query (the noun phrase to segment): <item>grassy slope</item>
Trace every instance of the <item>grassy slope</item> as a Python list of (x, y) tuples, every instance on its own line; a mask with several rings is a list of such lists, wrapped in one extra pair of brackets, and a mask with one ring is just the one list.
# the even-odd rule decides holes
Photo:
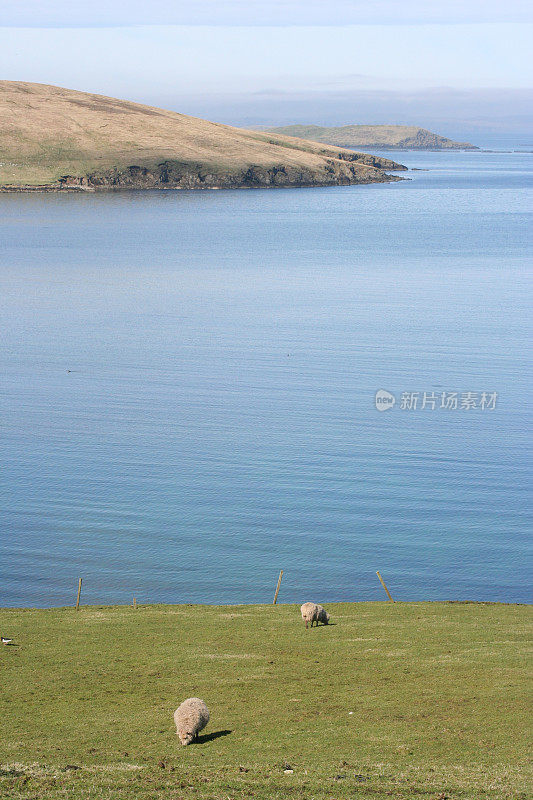
[(418, 127), (414, 126), (390, 125), (350, 125), (339, 127), (324, 127), (312, 125), (293, 125), (281, 127), (270, 128), (269, 131), (282, 135), (292, 136), (333, 145), (349, 147), (388, 147), (406, 149), (424, 147), (443, 149), (456, 148), (465, 148), (478, 149), (468, 143), (460, 143)]
[[(327, 158), (337, 159), (340, 149), (270, 134), (234, 128), (160, 109), (116, 99), (39, 84), (0, 81), (0, 185), (37, 185), (54, 183), (62, 175), (84, 176), (89, 172), (136, 165), (149, 168), (168, 160), (194, 165), (220, 173), (234, 173), (253, 164), (266, 169), (280, 165), (320, 172), (324, 170)], [(374, 173), (371, 167), (360, 165), (361, 175)], [(387, 169), (393, 168), (394, 162), (383, 162)]]
[[(453, 800), (527, 797), (527, 632), (532, 610), (526, 606), (429, 603), (362, 603), (329, 605), (334, 625), (305, 631), (296, 606), (143, 606), (135, 610), (123, 607), (0, 612), (0, 632), (13, 635), (20, 646), (0, 648), (2, 687), (0, 706), (0, 794), (1, 798), (136, 800), (157, 798), (327, 798), (449, 798)], [(171, 714), (180, 701), (191, 695), (203, 696), (211, 710), (211, 723), (197, 745), (179, 748)], [(284, 761), (295, 770), (284, 775)]]

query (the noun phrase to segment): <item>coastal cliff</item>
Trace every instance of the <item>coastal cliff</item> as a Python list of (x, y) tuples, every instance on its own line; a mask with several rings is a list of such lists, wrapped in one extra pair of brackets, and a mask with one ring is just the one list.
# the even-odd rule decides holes
[(207, 189), (350, 185), (393, 181), (402, 179), (386, 172), (407, 169), (391, 160), (326, 145), (263, 132), (239, 129), (136, 103), (39, 84), (0, 81), (0, 191), (83, 191), (143, 189)]
[(425, 129), (413, 126), (389, 125), (350, 125), (339, 127), (325, 127), (314, 125), (292, 125), (283, 127), (268, 128), (268, 132), (344, 147), (361, 147), (373, 149), (406, 150), (478, 150), (479, 148), (469, 142), (457, 142), (451, 139), (439, 135)]

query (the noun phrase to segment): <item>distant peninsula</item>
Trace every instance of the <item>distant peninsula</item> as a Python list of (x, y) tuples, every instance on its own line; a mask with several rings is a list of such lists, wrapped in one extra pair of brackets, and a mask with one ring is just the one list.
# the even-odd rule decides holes
[(326, 186), (375, 183), (400, 180), (400, 176), (387, 174), (387, 170), (398, 171), (407, 168), (389, 159), (269, 133), (241, 129), (123, 100), (35, 83), (0, 81), (0, 191), (80, 191), (142, 189), (203, 189)]
[(348, 125), (340, 127), (324, 127), (313, 125), (289, 125), (291, 126), (267, 128), (268, 132), (337, 146), (353, 148), (357, 147), (373, 149), (404, 150), (478, 150), (479, 148), (469, 143), (457, 142), (419, 127), (395, 125)]

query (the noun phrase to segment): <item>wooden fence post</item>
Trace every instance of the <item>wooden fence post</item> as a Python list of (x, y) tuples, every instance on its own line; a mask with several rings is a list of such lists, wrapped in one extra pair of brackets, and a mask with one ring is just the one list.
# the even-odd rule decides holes
[(278, 580), (277, 586), (274, 597), (273, 601), (273, 605), (277, 603), (277, 599), (280, 588), (281, 583), (283, 574), (283, 570), (281, 570), (280, 573)]
[(381, 576), (379, 571), (376, 572), (376, 573), (389, 598), (390, 602), (394, 602), (394, 601), (384, 581)]
[(137, 606), (136, 597), (133, 597), (133, 609), (135, 610)]
[(80, 600), (82, 584), (82, 578), (79, 578), (79, 579), (76, 604), (76, 611), (80, 610), (79, 609)]

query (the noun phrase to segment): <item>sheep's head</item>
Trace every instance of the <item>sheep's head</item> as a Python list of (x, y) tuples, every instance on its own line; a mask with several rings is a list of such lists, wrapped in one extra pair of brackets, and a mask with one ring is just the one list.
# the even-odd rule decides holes
[(330, 619), (330, 615), (327, 613), (326, 612), (325, 619), (325, 624), (327, 625), (329, 623)]
[(179, 731), (178, 734), (180, 741), (181, 745), (185, 746), (190, 744), (193, 740), (195, 735), (191, 732), (187, 731)]

